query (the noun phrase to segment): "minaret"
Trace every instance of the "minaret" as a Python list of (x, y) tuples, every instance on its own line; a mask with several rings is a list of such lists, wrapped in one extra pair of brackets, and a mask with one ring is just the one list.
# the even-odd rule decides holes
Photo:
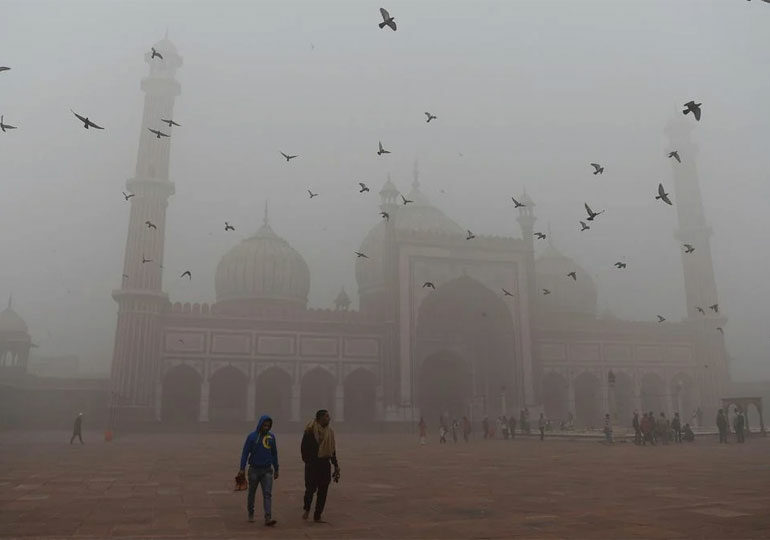
[[(521, 229), (523, 242), (526, 247), (525, 269), (528, 282), (519, 284), (520, 290), (515, 292), (520, 297), (522, 288), (526, 288), (528, 303), (527, 307), (529, 315), (530, 341), (534, 342), (536, 335), (538, 312), (537, 314), (534, 237), (534, 225), (536, 221), (534, 210), (536, 205), (525, 189), (520, 197), (519, 202), (523, 205), (519, 209), (519, 215), (517, 219)], [(519, 406), (531, 405), (541, 402), (540, 395), (540, 382), (542, 378), (542, 371), (535, 347), (532, 347), (532, 375), (533, 387), (530, 392), (527, 388), (522, 388)], [(528, 395), (532, 395), (533, 403), (527, 400)], [(547, 237), (551, 238), (550, 231)]]
[[(155, 385), (159, 378), (160, 333), (159, 322), (160, 314), (168, 307), (168, 297), (161, 291), (167, 199), (174, 193), (174, 185), (169, 179), (169, 160), (173, 130), (160, 119), (173, 119), (174, 100), (180, 93), (180, 85), (175, 78), (176, 71), (183, 63), (172, 42), (165, 38), (153, 46), (164, 58), (152, 58), (150, 53), (145, 53), (145, 62), (149, 64), (149, 75), (142, 80), (141, 87), (145, 95), (135, 175), (127, 181), (127, 190), (135, 196), (130, 199), (130, 214), (121, 288), (112, 293), (119, 307), (111, 376), (112, 382), (112, 406), (121, 419), (149, 420), (154, 406)], [(149, 129), (155, 129), (172, 136), (158, 139)]]

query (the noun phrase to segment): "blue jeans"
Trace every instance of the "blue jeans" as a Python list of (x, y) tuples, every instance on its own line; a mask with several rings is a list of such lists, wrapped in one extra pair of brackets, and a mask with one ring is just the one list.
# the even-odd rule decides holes
[(264, 512), (266, 520), (271, 518), (272, 487), (273, 481), (273, 468), (269, 465), (264, 467), (257, 467), (251, 466), (248, 470), (248, 487), (247, 508), (249, 516), (254, 514), (255, 498), (257, 487), (261, 484), (263, 499)]

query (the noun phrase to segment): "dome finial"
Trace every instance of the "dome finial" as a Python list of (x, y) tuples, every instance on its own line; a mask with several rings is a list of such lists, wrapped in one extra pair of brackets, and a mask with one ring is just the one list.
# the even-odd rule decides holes
[(416, 158), (413, 164), (413, 181), (412, 186), (415, 190), (419, 189), (420, 184), (419, 179), (419, 163), (417, 159)]
[(265, 201), (264, 212), (263, 223), (265, 226), (269, 226), (269, 201), (267, 200)]

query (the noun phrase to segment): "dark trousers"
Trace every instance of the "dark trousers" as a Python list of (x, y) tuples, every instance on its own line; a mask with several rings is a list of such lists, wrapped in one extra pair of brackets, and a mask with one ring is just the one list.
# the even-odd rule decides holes
[(642, 435), (641, 431), (637, 426), (633, 429), (635, 430), (635, 434), (634, 443), (638, 445), (642, 444)]
[(331, 481), (331, 464), (329, 459), (319, 459), (305, 465), (305, 481), (304, 510), (309, 512), (312, 505), (313, 495), (317, 492), (314, 514), (314, 519), (320, 519), (325, 506), (329, 485)]
[(727, 430), (723, 428), (719, 428), (719, 442), (722, 443), (727, 443)]
[(77, 431), (73, 432), (70, 442), (71, 445), (77, 436), (81, 444), (83, 444), (83, 441), (82, 436), (80, 431)]
[(545, 428), (544, 427), (540, 427), (539, 429), (540, 433), (540, 440), (543, 441), (544, 439), (544, 432)]
[(736, 436), (737, 442), (742, 443), (746, 442), (745, 441), (745, 436), (744, 431), (741, 427), (741, 429), (736, 429)]

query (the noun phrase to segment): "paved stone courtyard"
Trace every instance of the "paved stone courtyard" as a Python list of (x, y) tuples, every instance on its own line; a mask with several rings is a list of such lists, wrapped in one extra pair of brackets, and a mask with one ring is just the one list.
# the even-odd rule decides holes
[(64, 432), (0, 432), (0, 537), (135, 537), (384, 538), (509, 538), (513, 536), (556, 538), (727, 538), (770, 537), (770, 438), (722, 446), (712, 440), (653, 448), (622, 444), (609, 447), (594, 441), (548, 440), (485, 441), (418, 447), (416, 437), (401, 435), (337, 435), (343, 479), (331, 487), (325, 516), (329, 525), (301, 521), (303, 484), (298, 434), (277, 434), (282, 473), (274, 487), (275, 530), (246, 521), (245, 492), (231, 492), (243, 438), (233, 434), (127, 435), (106, 444), (96, 432), (86, 432), (86, 445), (68, 445), (69, 434)]

